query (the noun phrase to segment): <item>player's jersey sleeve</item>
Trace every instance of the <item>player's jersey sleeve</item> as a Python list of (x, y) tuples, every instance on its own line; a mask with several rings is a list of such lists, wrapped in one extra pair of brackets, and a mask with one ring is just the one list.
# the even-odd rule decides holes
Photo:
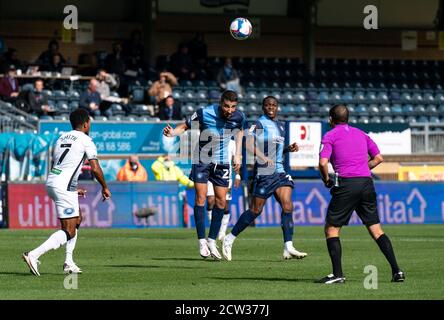
[(381, 153), (376, 143), (366, 134), (365, 136), (366, 136), (367, 147), (368, 153), (372, 158)]
[(97, 160), (98, 158), (97, 154), (97, 150), (96, 146), (90, 137), (86, 137), (84, 144), (85, 148), (85, 153), (88, 160)]
[(330, 159), (333, 149), (333, 139), (332, 135), (327, 133), (323, 138), (321, 142), (320, 151), (320, 156), (321, 160), (323, 158)]
[(185, 122), (188, 129), (191, 129), (192, 127), (192, 122), (197, 121), (201, 124), (203, 117), (203, 109), (199, 109), (189, 117), (187, 117), (186, 122)]

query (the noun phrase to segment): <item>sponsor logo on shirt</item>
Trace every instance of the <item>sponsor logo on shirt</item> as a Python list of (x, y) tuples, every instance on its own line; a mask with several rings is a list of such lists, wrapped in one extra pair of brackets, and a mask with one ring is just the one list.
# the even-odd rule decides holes
[(52, 170), (51, 168), (51, 173), (56, 175), (60, 175), (62, 172), (63, 171), (58, 169), (54, 168)]

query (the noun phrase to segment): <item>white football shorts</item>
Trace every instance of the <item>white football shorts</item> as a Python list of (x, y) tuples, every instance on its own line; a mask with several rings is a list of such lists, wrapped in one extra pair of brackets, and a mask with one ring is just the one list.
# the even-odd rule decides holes
[(77, 191), (74, 192), (65, 190), (61, 190), (53, 187), (47, 186), (46, 189), (49, 197), (55, 202), (57, 215), (59, 219), (67, 219), (72, 218), (79, 217), (79, 204), (78, 195)]

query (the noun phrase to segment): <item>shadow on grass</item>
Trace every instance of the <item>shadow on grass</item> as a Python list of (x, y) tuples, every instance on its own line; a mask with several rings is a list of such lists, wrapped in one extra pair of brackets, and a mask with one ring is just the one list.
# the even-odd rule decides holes
[[(323, 286), (323, 284), (316, 283), (314, 282), (320, 279), (318, 278), (304, 278), (290, 279), (286, 278), (268, 277), (270, 278), (264, 277), (205, 277), (208, 279), (222, 280), (226, 281), (233, 280), (231, 281), (246, 280), (256, 281), (285, 282), (295, 282), (310, 283), (317, 284), (321, 286)], [(353, 280), (349, 281), (347, 279), (347, 282), (354, 282)]]
[(200, 267), (179, 266), (171, 266), (151, 265), (107, 265), (103, 267), (120, 268), (125, 268), (144, 269), (155, 269), (153, 268), (160, 269), (195, 269)]

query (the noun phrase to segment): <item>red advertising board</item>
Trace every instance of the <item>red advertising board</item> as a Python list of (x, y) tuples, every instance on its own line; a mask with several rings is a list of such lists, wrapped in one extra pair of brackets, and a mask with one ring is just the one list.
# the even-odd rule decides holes
[(32, 229), (57, 228), (59, 224), (55, 210), (55, 206), (53, 202), (47, 195), (44, 184), (8, 184), (8, 199), (9, 221), (9, 228), (14, 229)]

